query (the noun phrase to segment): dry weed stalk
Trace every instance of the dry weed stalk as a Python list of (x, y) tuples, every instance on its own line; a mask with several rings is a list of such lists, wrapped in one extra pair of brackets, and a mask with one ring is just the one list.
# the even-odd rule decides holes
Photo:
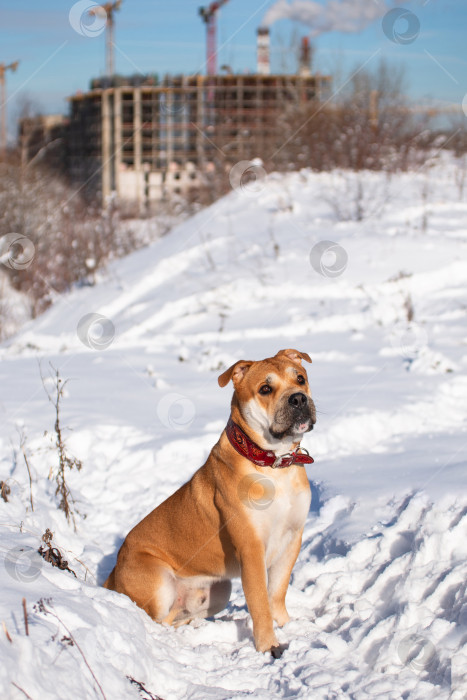
[(58, 370), (51, 365), (53, 372), (54, 390), (53, 395), (47, 390), (44, 377), (41, 375), (44, 387), (49, 400), (53, 404), (55, 411), (55, 422), (54, 426), (55, 436), (55, 446), (58, 456), (58, 467), (55, 471), (52, 467), (48, 478), (55, 478), (57, 486), (55, 494), (60, 497), (59, 507), (65, 514), (68, 521), (72, 520), (76, 531), (76, 527), (75, 514), (73, 510), (75, 502), (66, 481), (66, 469), (70, 470), (74, 469), (81, 470), (82, 466), (82, 462), (77, 458), (69, 454), (63, 434), (63, 429), (61, 423), (61, 402), (64, 396), (64, 391), (68, 380), (63, 381)]
[(24, 621), (25, 630), (26, 636), (29, 636), (29, 628), (28, 617), (26, 600), (23, 596), (22, 600), (22, 604)]
[(67, 643), (68, 646), (75, 646), (82, 657), (84, 662), (100, 692), (104, 700), (107, 700), (106, 696), (89, 663), (84, 653), (73, 634), (55, 610), (51, 599), (41, 599), (34, 606), (35, 613), (42, 613), (45, 615), (50, 615), (56, 619), (63, 627), (67, 633), (67, 637), (62, 637), (62, 642)]
[(32, 492), (32, 478), (31, 474), (30, 467), (26, 451), (26, 436), (24, 432), (20, 432), (20, 447), (26, 467), (28, 472), (30, 492), (30, 502), (32, 511), (34, 511), (33, 499)]

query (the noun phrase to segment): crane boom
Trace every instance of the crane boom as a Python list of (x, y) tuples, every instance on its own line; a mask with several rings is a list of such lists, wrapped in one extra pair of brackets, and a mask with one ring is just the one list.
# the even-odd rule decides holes
[(114, 12), (120, 9), (122, 0), (115, 0), (112, 2), (108, 2), (92, 8), (89, 11), (89, 15), (97, 16), (100, 14), (106, 18), (106, 72), (108, 77), (111, 78), (114, 74)]
[(206, 24), (207, 35), (206, 54), (207, 75), (215, 75), (217, 72), (217, 13), (220, 8), (228, 2), (228, 0), (217, 0), (216, 2), (212, 2), (208, 7), (199, 7), (199, 14)]

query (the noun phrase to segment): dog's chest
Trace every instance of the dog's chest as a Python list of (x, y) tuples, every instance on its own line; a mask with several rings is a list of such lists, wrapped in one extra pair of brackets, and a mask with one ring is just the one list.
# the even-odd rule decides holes
[(263, 542), (265, 549), (267, 567), (283, 553), (294, 538), (302, 529), (306, 520), (310, 504), (311, 496), (309, 488), (304, 488), (302, 484), (297, 483), (296, 475), (290, 470), (285, 470), (273, 479), (263, 476), (265, 497), (261, 500), (250, 504), (249, 515), (256, 532)]

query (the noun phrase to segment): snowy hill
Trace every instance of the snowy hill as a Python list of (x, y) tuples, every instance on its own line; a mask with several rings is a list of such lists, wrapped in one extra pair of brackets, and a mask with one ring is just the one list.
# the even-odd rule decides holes
[[(467, 494), (465, 488), (467, 434), (467, 202), (459, 197), (454, 163), (447, 159), (429, 170), (399, 175), (302, 172), (266, 178), (250, 190), (235, 191), (152, 245), (113, 265), (95, 287), (81, 288), (60, 300), (1, 349), (0, 479), (10, 490), (0, 502), (2, 534), (1, 617), (10, 638), (0, 629), (2, 698), (149, 698), (128, 676), (164, 700), (247, 697), (463, 699), (467, 694)], [(237, 359), (260, 359), (290, 346), (308, 352), (314, 360), (308, 371), (318, 412), (318, 425), (302, 442), (316, 460), (308, 471), (314, 498), (287, 599), (292, 619), (277, 635), (290, 646), (279, 661), (255, 652), (241, 584), (235, 581), (230, 606), (213, 621), (200, 621), (176, 630), (155, 624), (127, 598), (98, 587), (114, 564), (118, 548), (129, 529), (177, 488), (203, 463), (229, 417), (230, 388), (219, 389), (216, 376)], [(69, 449), (84, 465), (66, 476), (76, 505), (76, 532), (58, 508), (54, 482), (46, 479), (57, 458), (44, 431), (53, 434), (55, 415), (40, 379), (51, 374), (50, 364), (67, 380), (60, 418)], [(75, 575), (46, 563), (36, 552), (46, 528)], [(25, 633), (21, 600), (27, 603), (29, 630)], [(32, 480), (32, 487), (20, 445), (21, 431)]]

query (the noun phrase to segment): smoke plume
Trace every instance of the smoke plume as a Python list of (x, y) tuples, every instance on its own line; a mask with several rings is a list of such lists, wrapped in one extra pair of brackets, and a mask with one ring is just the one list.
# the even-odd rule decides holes
[(384, 15), (395, 3), (386, 4), (383, 0), (376, 2), (372, 0), (329, 0), (324, 5), (312, 0), (293, 0), (289, 3), (285, 0), (279, 0), (270, 7), (263, 19), (263, 26), (269, 26), (281, 19), (288, 19), (298, 21), (310, 27), (312, 36), (317, 36), (325, 32), (335, 31), (350, 33), (362, 31), (370, 24)]

